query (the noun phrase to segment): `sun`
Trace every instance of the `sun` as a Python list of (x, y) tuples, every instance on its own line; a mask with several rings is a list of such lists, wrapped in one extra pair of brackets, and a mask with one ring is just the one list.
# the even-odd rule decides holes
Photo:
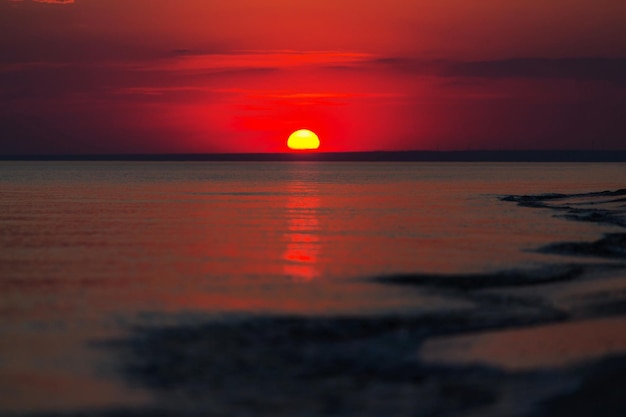
[(307, 129), (301, 129), (292, 133), (289, 137), (287, 142), (287, 146), (292, 150), (313, 150), (318, 149), (320, 145), (320, 141), (317, 135), (313, 132)]

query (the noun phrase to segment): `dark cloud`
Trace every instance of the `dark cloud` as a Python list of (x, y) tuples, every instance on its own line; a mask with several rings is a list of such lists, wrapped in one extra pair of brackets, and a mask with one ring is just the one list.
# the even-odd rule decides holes
[(438, 75), (448, 67), (451, 63), (450, 61), (438, 60), (427, 60), (404, 57), (384, 57), (382, 58), (378, 58), (371, 61), (374, 65), (379, 65), (399, 71), (413, 73), (423, 75)]
[(452, 77), (506, 78), (542, 78), (592, 80), (610, 82), (621, 85), (626, 85), (626, 58), (585, 57), (581, 58), (559, 58), (551, 59), (530, 57), (522, 58), (482, 61), (423, 60), (406, 58), (384, 58), (371, 61), (375, 64), (389, 67), (399, 71), (411, 73), (418, 75), (434, 75)]
[(192, 49), (182, 48), (177, 48), (172, 51), (173, 55), (191, 55), (195, 53)]
[(72, 0), (34, 0), (32, 1), (36, 3), (54, 4), (61, 5), (72, 4), (76, 1)]
[[(75, 3), (75, 0), (30, 0), (34, 3), (54, 4), (59, 5), (64, 5), (71, 4)], [(21, 3), (25, 1), (23, 0), (9, 0), (10, 2), (15, 3)]]
[(619, 84), (626, 85), (626, 58), (568, 58), (554, 59), (520, 58), (516, 59), (454, 63), (441, 75), (499, 78), (507, 77), (544, 78), (556, 78), (594, 80), (613, 82)]

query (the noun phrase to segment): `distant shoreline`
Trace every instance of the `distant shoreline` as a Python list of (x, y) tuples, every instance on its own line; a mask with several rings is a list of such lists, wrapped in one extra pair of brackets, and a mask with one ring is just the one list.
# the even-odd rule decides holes
[(200, 153), (160, 154), (38, 154), (0, 155), (0, 161), (235, 161), (319, 161), (356, 162), (504, 162), (626, 162), (626, 150), (534, 150), (520, 151), (478, 150), (476, 151), (393, 151), (347, 152), (270, 153), (220, 153), (204, 154)]

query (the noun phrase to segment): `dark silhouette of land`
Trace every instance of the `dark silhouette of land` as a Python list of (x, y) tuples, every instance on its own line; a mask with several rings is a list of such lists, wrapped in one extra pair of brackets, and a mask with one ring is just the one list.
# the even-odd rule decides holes
[(0, 160), (5, 160), (77, 161), (359, 161), (370, 162), (379, 161), (383, 162), (400, 161), (443, 162), (626, 162), (626, 150), (519, 150), (513, 151), (491, 150), (477, 150), (475, 151), (384, 151), (362, 152), (296, 152), (274, 153), (224, 153), (202, 154), (197, 153), (165, 154), (38, 154), (0, 155)]

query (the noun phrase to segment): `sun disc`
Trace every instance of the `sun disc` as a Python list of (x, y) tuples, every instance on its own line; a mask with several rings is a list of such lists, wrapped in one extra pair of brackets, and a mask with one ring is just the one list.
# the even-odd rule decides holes
[(301, 129), (292, 133), (289, 137), (287, 143), (288, 147), (293, 150), (314, 150), (319, 148), (320, 142), (318, 136), (313, 132), (307, 129)]

